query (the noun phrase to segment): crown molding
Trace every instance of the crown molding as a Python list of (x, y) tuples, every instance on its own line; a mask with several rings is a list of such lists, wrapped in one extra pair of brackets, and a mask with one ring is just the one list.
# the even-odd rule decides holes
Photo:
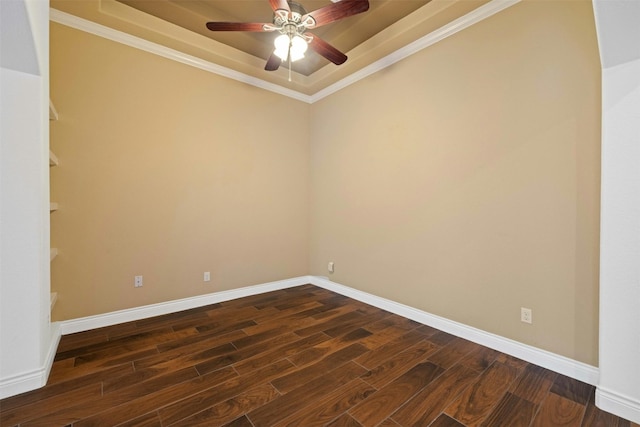
[(225, 77), (304, 102), (311, 104), (343, 89), (389, 66), (494, 15), (499, 12), (520, 2), (522, 0), (493, 0), (488, 3), (430, 33), (365, 67), (343, 79), (311, 95), (307, 95), (281, 86), (181, 52), (73, 15), (51, 8), (50, 13), (51, 21), (120, 43)]
[(317, 92), (311, 96), (311, 103), (318, 101), (371, 75), (402, 60), (481, 21), (503, 10), (520, 2), (522, 0), (493, 0), (488, 3), (430, 33), (388, 55), (365, 67), (345, 78)]
[(311, 97), (301, 93), (248, 75), (181, 52), (143, 39), (76, 16), (56, 9), (50, 8), (50, 20), (57, 23), (104, 38), (172, 60), (206, 71), (241, 82), (311, 104)]

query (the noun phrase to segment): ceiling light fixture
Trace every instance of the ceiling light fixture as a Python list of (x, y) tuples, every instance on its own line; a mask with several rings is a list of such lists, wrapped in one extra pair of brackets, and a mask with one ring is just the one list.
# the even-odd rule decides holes
[(291, 36), (286, 34), (282, 34), (274, 40), (275, 49), (274, 53), (285, 62), (289, 57), (292, 63), (300, 59), (304, 58), (304, 54), (308, 47), (307, 43), (301, 36), (297, 35)]
[(300, 4), (293, 2), (289, 2), (290, 11), (280, 9), (275, 11), (273, 26), (281, 34), (273, 40), (275, 48), (273, 55), (275, 55), (283, 61), (289, 61), (289, 81), (291, 81), (291, 63), (302, 59), (308, 47), (309, 37), (303, 34), (306, 30), (308, 26), (314, 26), (315, 22), (314, 18), (309, 16), (303, 22), (302, 17), (307, 13)]
[(282, 62), (288, 59), (289, 65), (289, 81), (291, 81), (291, 63), (304, 58), (305, 53), (309, 47), (314, 51), (336, 65), (342, 65), (347, 59), (346, 55), (319, 37), (307, 31), (365, 11), (369, 9), (369, 0), (332, 0), (332, 3), (308, 14), (302, 5), (292, 0), (269, 0), (273, 13), (273, 23), (206, 22), (207, 28), (212, 31), (240, 31), (263, 32), (279, 32), (280, 34), (274, 41), (274, 50), (269, 57), (265, 66), (266, 71), (276, 71)]

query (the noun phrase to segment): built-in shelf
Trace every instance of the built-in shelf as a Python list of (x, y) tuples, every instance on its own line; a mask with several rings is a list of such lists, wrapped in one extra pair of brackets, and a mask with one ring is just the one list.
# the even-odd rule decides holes
[(50, 99), (49, 108), (49, 118), (51, 121), (55, 121), (58, 120), (58, 114), (53, 104)]
[[(51, 100), (50, 99), (49, 106), (49, 117), (50, 121), (57, 121), (59, 116)], [(49, 167), (57, 166), (59, 163), (57, 156), (49, 149)], [(57, 292), (50, 292), (50, 310), (52, 311), (57, 300)], [(50, 248), (50, 262), (54, 260), (58, 254), (58, 248)], [(59, 207), (58, 203), (54, 202), (50, 202), (50, 212), (57, 211)]]
[(52, 310), (57, 300), (57, 292), (51, 292), (50, 297), (50, 309)]
[(50, 150), (49, 153), (49, 165), (52, 166), (57, 166), (58, 164), (58, 159), (56, 155)]

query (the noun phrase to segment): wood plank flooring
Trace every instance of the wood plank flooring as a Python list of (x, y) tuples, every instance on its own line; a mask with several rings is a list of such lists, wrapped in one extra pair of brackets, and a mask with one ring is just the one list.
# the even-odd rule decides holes
[(307, 285), (62, 337), (47, 386), (40, 389), (0, 401), (0, 426), (146, 426), (222, 426), (237, 427), (332, 426), (396, 426), (468, 427), (483, 426), (581, 426), (640, 427), (600, 410), (594, 406), (594, 387), (443, 332), (312, 285)]

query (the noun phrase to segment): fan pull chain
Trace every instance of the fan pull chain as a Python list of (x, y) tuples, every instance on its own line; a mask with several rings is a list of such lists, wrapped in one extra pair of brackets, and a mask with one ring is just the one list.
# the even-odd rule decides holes
[(291, 48), (292, 44), (291, 40), (289, 45), (288, 60), (289, 66), (288, 77), (288, 81), (290, 82), (292, 81), (291, 74), (291, 66), (292, 62), (291, 55)]

